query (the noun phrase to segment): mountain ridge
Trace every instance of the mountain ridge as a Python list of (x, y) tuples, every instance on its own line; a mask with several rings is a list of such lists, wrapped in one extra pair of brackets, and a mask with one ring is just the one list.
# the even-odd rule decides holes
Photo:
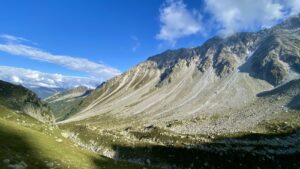
[[(205, 42), (202, 46), (193, 48), (184, 48), (176, 50), (169, 50), (160, 54), (150, 57), (144, 62), (139, 64), (128, 71), (106, 82), (91, 93), (91, 95), (82, 100), (78, 107), (79, 112), (62, 122), (65, 123), (81, 120), (86, 120), (97, 117), (100, 119), (107, 116), (118, 119), (128, 119), (125, 124), (121, 122), (113, 127), (116, 128), (127, 128), (129, 119), (139, 119), (138, 122), (132, 121), (132, 126), (142, 126), (149, 123), (163, 126), (175, 120), (186, 120), (204, 116), (219, 116), (223, 118), (237, 115), (237, 113), (241, 111), (246, 114), (242, 109), (256, 102), (258, 93), (273, 89), (291, 80), (300, 78), (300, 60), (299, 56), (300, 46), (300, 28), (298, 24), (300, 21), (300, 15), (297, 15), (272, 28), (267, 29), (252, 33), (247, 32), (241, 33), (237, 33), (227, 38), (214, 37)], [(229, 124), (222, 120), (218, 131), (221, 132), (223, 126), (225, 132), (235, 132), (233, 129), (237, 127), (234, 123)], [(195, 133), (199, 132), (210, 133), (211, 129), (202, 130), (206, 126), (196, 127)], [(251, 119), (249, 116), (249, 121), (253, 121), (252, 127), (262, 121), (264, 117)], [(183, 125), (183, 131), (189, 131), (185, 127), (190, 125), (189, 122)], [(180, 126), (174, 130), (181, 132)], [(250, 130), (246, 127), (239, 130)]]

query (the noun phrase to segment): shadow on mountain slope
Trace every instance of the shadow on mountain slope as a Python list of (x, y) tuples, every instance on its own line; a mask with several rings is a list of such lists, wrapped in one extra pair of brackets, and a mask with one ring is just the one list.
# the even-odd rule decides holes
[(259, 97), (277, 96), (283, 95), (284, 96), (294, 96), (299, 93), (300, 89), (300, 79), (294, 79), (296, 80), (292, 80), (276, 88), (269, 91), (265, 91), (258, 94), (256, 95)]
[[(98, 158), (94, 158), (93, 161), (96, 167), (97, 165), (99, 169), (101, 168), (112, 169), (144, 169), (146, 168), (142, 165), (134, 164), (126, 162), (118, 161), (117, 160), (113, 161), (111, 159), (107, 158), (101, 156), (101, 160)], [(147, 167), (147, 169), (156, 169), (153, 167)]]
[(298, 169), (300, 165), (300, 151), (299, 147), (300, 141), (299, 142), (300, 129), (292, 134), (265, 135), (257, 134), (252, 134), (240, 137), (224, 138), (215, 139), (214, 141), (210, 143), (191, 145), (185, 145), (178, 147), (157, 145), (151, 146), (132, 146), (114, 145), (113, 147), (117, 154), (114, 158), (125, 160), (134, 161), (151, 165), (160, 166), (164, 168), (191, 168), (195, 169), (206, 168), (226, 168), (230, 169), (237, 168), (276, 168), (278, 169), (283, 168)]
[(258, 97), (265, 98), (269, 98), (273, 99), (280, 100), (281, 97), (286, 98), (287, 98), (288, 103), (287, 101), (286, 107), (292, 109), (296, 110), (300, 110), (300, 79), (295, 79), (297, 80), (292, 80), (276, 88), (269, 91), (265, 91), (258, 94), (257, 95)]
[(293, 98), (287, 105), (287, 107), (292, 108), (290, 109), (300, 110), (300, 94), (294, 97)]

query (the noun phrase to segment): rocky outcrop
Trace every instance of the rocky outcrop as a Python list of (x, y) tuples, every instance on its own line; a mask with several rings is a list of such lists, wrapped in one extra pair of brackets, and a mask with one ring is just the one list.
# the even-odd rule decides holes
[(15, 85), (7, 82), (1, 81), (0, 82), (0, 104), (13, 110), (16, 110), (24, 113), (38, 120), (43, 122), (52, 123), (54, 119), (51, 111), (49, 107), (38, 98), (36, 94), (27, 89), (22, 86)]

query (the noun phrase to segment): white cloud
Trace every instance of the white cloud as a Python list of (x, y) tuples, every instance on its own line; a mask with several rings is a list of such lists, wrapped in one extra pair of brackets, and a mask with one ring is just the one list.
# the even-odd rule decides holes
[(0, 45), (0, 51), (6, 52), (13, 55), (17, 55), (25, 57), (32, 59), (51, 63), (63, 66), (70, 69), (89, 73), (89, 74), (98, 78), (104, 80), (108, 79), (112, 77), (120, 74), (119, 70), (103, 64), (93, 62), (88, 60), (84, 58), (75, 57), (64, 55), (56, 55), (42, 50), (37, 48), (22, 44), (22, 43), (19, 42), (24, 40), (23, 39), (9, 35), (2, 35), (1, 37), (7, 40), (9, 40), (12, 42), (1, 44)]
[(156, 35), (156, 38), (160, 40), (164, 40), (174, 45), (175, 44), (177, 39), (198, 33), (202, 30), (201, 20), (201, 16), (198, 11), (195, 10), (191, 11), (188, 10), (183, 0), (167, 0), (163, 5), (160, 10), (160, 18), (161, 26), (159, 34)]
[[(160, 16), (161, 28), (159, 34), (155, 35), (157, 39), (167, 41), (174, 45), (177, 39), (195, 34), (200, 33), (204, 36), (211, 33), (215, 34), (215, 30), (220, 35), (226, 37), (236, 32), (245, 31), (255, 31), (259, 29), (271, 27), (290, 16), (300, 12), (300, 0), (204, 0), (204, 10), (188, 10), (183, 0), (166, 0), (160, 10)], [(206, 18), (201, 20), (201, 16), (205, 16)], [(200, 9), (200, 6), (195, 8)]]
[(287, 17), (296, 13), (300, 12), (300, 0), (221, 0), (223, 1), (215, 0), (205, 0), (206, 8), (206, 12), (211, 14), (213, 19), (219, 27), (218, 31), (222, 35), (227, 36), (239, 31), (249, 31), (254, 30), (258, 28), (268, 27), (272, 26), (277, 23), (281, 20)]
[(298, 0), (286, 0), (285, 3), (286, 1), (286, 6), (284, 7), (289, 8), (290, 8), (290, 14), (292, 15), (294, 14), (298, 14), (300, 11), (300, 1)]
[(90, 88), (94, 88), (98, 85), (99, 85), (101, 81), (97, 79), (82, 77), (65, 76), (60, 74), (53, 74), (45, 73), (38, 71), (27, 69), (11, 67), (4, 66), (0, 66), (0, 79), (6, 81), (16, 84), (20, 84), (26, 87), (30, 87), (37, 86), (51, 88), (65, 88), (67, 89), (76, 87), (81, 85), (86, 86)]
[(13, 75), (12, 77), (11, 75), (11, 80), (15, 83), (20, 83), (20, 85), (23, 81), (17, 76)]
[(7, 41), (15, 42), (28, 41), (30, 41), (26, 39), (21, 37), (17, 37), (12, 35), (5, 34), (1, 34), (0, 37), (1, 38)]
[(137, 49), (141, 46), (141, 44), (139, 40), (136, 36), (132, 35), (134, 36), (129, 37), (134, 41), (134, 44), (132, 48), (133, 53), (134, 52), (138, 50)]

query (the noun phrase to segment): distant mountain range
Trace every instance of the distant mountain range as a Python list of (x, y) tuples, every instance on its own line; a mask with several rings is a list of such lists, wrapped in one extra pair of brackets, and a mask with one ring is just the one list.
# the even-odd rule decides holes
[(55, 94), (56, 93), (68, 90), (69, 89), (61, 88), (50, 88), (38, 86), (29, 86), (31, 87), (27, 87), (32, 91), (35, 92), (38, 96), (39, 97), (42, 99), (44, 99)]

